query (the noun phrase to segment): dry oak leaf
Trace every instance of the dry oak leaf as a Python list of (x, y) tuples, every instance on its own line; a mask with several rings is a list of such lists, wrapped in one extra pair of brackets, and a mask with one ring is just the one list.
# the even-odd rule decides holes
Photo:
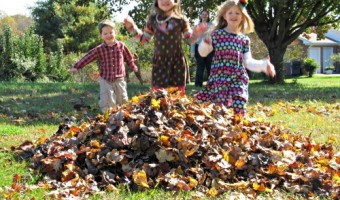
[(168, 161), (173, 161), (175, 158), (172, 152), (173, 151), (169, 151), (165, 149), (160, 149), (159, 151), (155, 152), (156, 156), (160, 163), (162, 163)]
[(180, 151), (184, 153), (185, 156), (189, 157), (191, 156), (198, 150), (199, 146), (198, 144), (193, 141), (187, 140), (189, 139), (184, 138), (179, 141), (177, 146)]
[(133, 172), (133, 180), (136, 184), (145, 188), (149, 188), (149, 185), (148, 184), (146, 172), (143, 170), (139, 171), (138, 172), (136, 171)]

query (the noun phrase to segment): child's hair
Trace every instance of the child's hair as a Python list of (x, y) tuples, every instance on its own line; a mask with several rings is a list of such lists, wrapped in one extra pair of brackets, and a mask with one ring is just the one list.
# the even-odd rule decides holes
[[(158, 5), (158, 0), (154, 0), (153, 4), (153, 8), (151, 10), (151, 15), (149, 16), (154, 16), (158, 14), (163, 15), (164, 13), (165, 12), (161, 10)], [(180, 4), (181, 4), (180, 0), (175, 0), (174, 3), (175, 1), (174, 7), (172, 9), (175, 15), (180, 17), (184, 17), (183, 16)]]
[(102, 29), (107, 26), (112, 28), (115, 29), (115, 25), (114, 22), (110, 21), (112, 20), (104, 19), (106, 20), (101, 20), (103, 21), (99, 22), (98, 27), (100, 33), (102, 33)]
[[(208, 10), (204, 9), (199, 13), (202, 14), (203, 12), (207, 12), (208, 16), (207, 22), (210, 22), (210, 12)], [(202, 18), (200, 17), (199, 16), (199, 21), (202, 22)]]
[(214, 30), (217, 29), (221, 29), (227, 26), (228, 25), (226, 20), (223, 17), (228, 10), (233, 6), (238, 6), (238, 7), (242, 13), (242, 22), (241, 22), (239, 27), (243, 34), (244, 33), (250, 33), (254, 31), (254, 24), (246, 9), (241, 3), (239, 0), (227, 0), (219, 6), (215, 20), (216, 22), (216, 27), (215, 25)]

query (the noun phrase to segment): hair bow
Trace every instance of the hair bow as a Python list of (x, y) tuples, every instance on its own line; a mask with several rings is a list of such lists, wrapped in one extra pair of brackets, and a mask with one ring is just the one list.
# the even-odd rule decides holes
[(241, 4), (244, 9), (247, 5), (248, 4), (248, 0), (239, 0), (239, 1)]

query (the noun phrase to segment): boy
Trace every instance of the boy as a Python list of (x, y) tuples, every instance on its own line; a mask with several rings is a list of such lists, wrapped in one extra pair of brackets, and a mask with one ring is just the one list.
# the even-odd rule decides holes
[(99, 78), (100, 88), (100, 94), (99, 107), (103, 113), (108, 109), (112, 107), (123, 103), (128, 100), (128, 97), (126, 87), (126, 83), (124, 79), (125, 75), (125, 68), (123, 64), (124, 62), (135, 72), (139, 71), (134, 61), (133, 56), (123, 42), (115, 40), (115, 25), (112, 21), (108, 20), (103, 20), (98, 25), (100, 36), (104, 42), (91, 50), (73, 66), (73, 68), (69, 69), (68, 72), (76, 72), (83, 67), (95, 60), (98, 60), (100, 79)]

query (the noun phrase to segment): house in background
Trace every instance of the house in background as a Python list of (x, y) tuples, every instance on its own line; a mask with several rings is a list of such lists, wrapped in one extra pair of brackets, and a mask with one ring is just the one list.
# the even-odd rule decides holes
[(340, 30), (331, 29), (325, 34), (325, 39), (317, 40), (317, 34), (315, 33), (306, 34), (302, 35), (298, 38), (302, 44), (306, 49), (308, 57), (312, 58), (319, 64), (320, 68), (317, 69), (316, 73), (326, 73), (325, 67), (332, 65), (335, 67), (334, 73), (340, 74), (340, 63), (334, 63), (330, 60), (330, 56), (334, 54), (340, 53)]

